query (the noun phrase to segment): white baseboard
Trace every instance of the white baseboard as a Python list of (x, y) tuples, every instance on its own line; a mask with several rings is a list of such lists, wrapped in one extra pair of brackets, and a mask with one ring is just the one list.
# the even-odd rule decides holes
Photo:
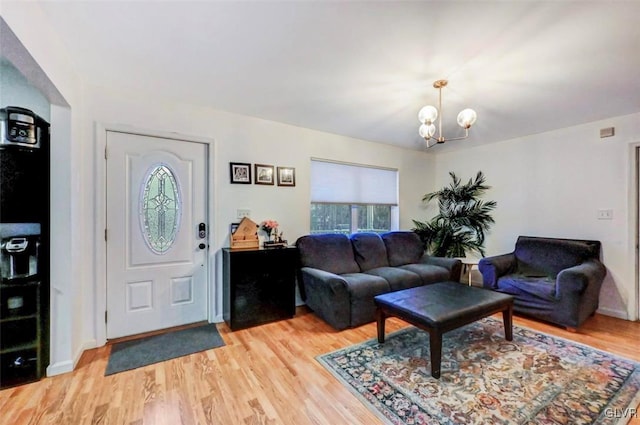
[(66, 360), (68, 361), (58, 362), (48, 366), (46, 372), (47, 377), (49, 377), (66, 373), (73, 371), (73, 364), (71, 360)]
[(92, 349), (97, 347), (97, 340), (93, 339), (84, 342), (74, 356), (73, 367), (75, 369), (81, 357), (85, 350)]
[(617, 318), (625, 320), (629, 320), (628, 316), (626, 311), (607, 308), (598, 308), (597, 313)]
[(74, 357), (73, 361), (67, 360), (55, 363), (47, 367), (46, 374), (48, 377), (62, 374), (70, 372), (74, 370), (78, 363), (84, 351), (89, 349), (96, 348), (97, 346), (96, 340), (88, 340), (83, 343), (77, 351)]

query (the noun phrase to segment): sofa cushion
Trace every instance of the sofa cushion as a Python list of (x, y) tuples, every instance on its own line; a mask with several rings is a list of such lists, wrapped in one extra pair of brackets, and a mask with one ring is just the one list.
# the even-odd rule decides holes
[(417, 274), (408, 270), (406, 270), (400, 267), (380, 267), (378, 268), (370, 269), (364, 273), (382, 277), (389, 283), (391, 291), (395, 291), (423, 285), (421, 277)]
[(347, 282), (347, 289), (351, 296), (352, 304), (354, 299), (370, 299), (373, 304), (373, 296), (391, 291), (389, 284), (383, 277), (362, 273), (347, 273), (340, 276)]
[(424, 248), (419, 236), (415, 232), (405, 231), (399, 231), (397, 232), (389, 232), (381, 235), (387, 250), (388, 261), (390, 266), (401, 266), (407, 264), (416, 263), (420, 261), (424, 253)]
[(558, 273), (564, 269), (568, 268), (581, 263), (588, 259), (599, 257), (600, 245), (599, 241), (575, 240), (536, 237), (520, 236), (516, 242), (515, 255), (517, 262), (517, 271), (525, 276), (536, 277), (540, 277), (549, 276), (555, 279)]
[(365, 271), (376, 268), (389, 266), (385, 244), (379, 235), (375, 233), (354, 233), (351, 237), (355, 259), (359, 266), (361, 271)]
[(449, 270), (443, 267), (422, 263), (417, 263), (413, 264), (407, 264), (400, 267), (402, 269), (410, 271), (420, 276), (423, 285), (436, 283), (439, 282), (451, 280), (451, 275)]
[(556, 288), (555, 279), (548, 277), (535, 277), (525, 276), (521, 274), (509, 274), (498, 279), (497, 290), (522, 298), (538, 298), (550, 301), (555, 301)]
[(299, 250), (301, 265), (303, 267), (311, 267), (337, 274), (352, 273), (358, 273), (360, 269), (354, 258), (353, 250), (351, 242), (347, 236), (342, 234), (320, 234), (318, 235), (308, 235), (300, 237), (295, 244)]

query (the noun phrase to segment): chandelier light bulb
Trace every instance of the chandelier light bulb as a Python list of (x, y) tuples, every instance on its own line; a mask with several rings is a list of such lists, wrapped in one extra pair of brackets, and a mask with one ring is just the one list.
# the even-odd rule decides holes
[(476, 112), (472, 109), (467, 108), (462, 111), (458, 114), (457, 121), (462, 128), (467, 129), (471, 127), (477, 120), (477, 116)]
[(435, 133), (436, 129), (435, 125), (432, 124), (428, 125), (426, 124), (422, 124), (419, 128), (419, 135), (423, 138), (428, 138), (432, 137)]
[(418, 116), (420, 123), (429, 125), (436, 121), (438, 114), (438, 110), (433, 106), (429, 105), (422, 108), (419, 112)]

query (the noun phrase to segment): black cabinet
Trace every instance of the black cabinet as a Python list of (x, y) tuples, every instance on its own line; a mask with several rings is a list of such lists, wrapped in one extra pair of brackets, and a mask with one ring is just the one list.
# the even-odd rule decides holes
[(242, 250), (223, 249), (224, 308), (223, 315), (225, 321), (231, 329), (235, 330), (292, 317), (295, 315), (295, 274), (298, 261), (298, 250), (294, 247)]
[(37, 380), (42, 376), (44, 367), (43, 320), (41, 312), (41, 281), (29, 281), (20, 283), (8, 284), (0, 284), (0, 388), (7, 387)]
[(27, 109), (9, 106), (0, 110), (0, 201), (0, 389), (36, 380), (43, 376), (49, 363), (50, 339), (50, 247), (50, 126), (45, 120)]

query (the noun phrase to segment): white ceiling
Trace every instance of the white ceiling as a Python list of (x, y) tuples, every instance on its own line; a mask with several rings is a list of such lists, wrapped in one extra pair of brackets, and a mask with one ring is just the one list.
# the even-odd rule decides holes
[(433, 80), (449, 78), (449, 86), (443, 90), (445, 136), (453, 137), (462, 133), (455, 123), (458, 110), (472, 106), (479, 116), (468, 140), (451, 142), (433, 149), (493, 142), (640, 111), (640, 1), (553, 2), (527, 1), (381, 1), (357, 2), (335, 1), (259, 2), (177, 1), (48, 1), (40, 5), (72, 55), (71, 59), (86, 81), (96, 85), (158, 95), (176, 101), (200, 105), (362, 139), (424, 150), (424, 142), (417, 134), (417, 111), (424, 105), (438, 102)]

